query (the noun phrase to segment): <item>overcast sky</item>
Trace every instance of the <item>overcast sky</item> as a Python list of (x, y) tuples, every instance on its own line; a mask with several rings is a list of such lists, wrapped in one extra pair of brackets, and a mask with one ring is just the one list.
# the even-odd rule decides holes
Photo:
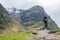
[(0, 0), (0, 2), (5, 8), (9, 8), (14, 7), (21, 9), (26, 9), (30, 8), (30, 7), (35, 5), (39, 5), (43, 6), (47, 14), (50, 15), (53, 20), (60, 26), (60, 10), (59, 12), (60, 8), (60, 0)]
[(24, 5), (28, 6), (29, 4), (29, 6), (38, 4), (39, 5), (45, 6), (46, 7), (51, 5), (60, 3), (60, 0), (0, 0), (0, 4), (1, 3), (6, 7), (14, 7), (12, 6), (19, 8), (21, 7), (22, 8), (26, 7)]

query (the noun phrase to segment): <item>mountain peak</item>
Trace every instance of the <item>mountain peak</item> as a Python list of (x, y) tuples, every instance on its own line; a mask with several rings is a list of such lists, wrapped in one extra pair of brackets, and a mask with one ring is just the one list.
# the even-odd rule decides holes
[(43, 6), (36, 5), (32, 7), (36, 7), (39, 8)]
[(43, 9), (43, 7), (38, 5), (32, 7), (29, 9), (41, 9), (39, 10)]

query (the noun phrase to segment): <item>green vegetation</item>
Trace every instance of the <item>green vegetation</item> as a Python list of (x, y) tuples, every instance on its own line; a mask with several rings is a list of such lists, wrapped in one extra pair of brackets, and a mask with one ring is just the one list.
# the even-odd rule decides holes
[(12, 34), (1, 36), (0, 35), (0, 40), (27, 40), (27, 36), (26, 32), (22, 32), (20, 33)]
[(31, 33), (36, 35), (38, 33), (35, 32)]
[(10, 34), (2, 35), (0, 36), (0, 40), (28, 40), (28, 36), (30, 35), (30, 36), (34, 34), (34, 35), (38, 34), (29, 30), (28, 31), (17, 33)]
[(24, 29), (23, 26), (16, 21), (11, 19), (8, 14), (7, 10), (0, 4), (0, 40), (27, 40), (27, 34)]
[(3, 18), (0, 18), (0, 22), (3, 22), (4, 21)]

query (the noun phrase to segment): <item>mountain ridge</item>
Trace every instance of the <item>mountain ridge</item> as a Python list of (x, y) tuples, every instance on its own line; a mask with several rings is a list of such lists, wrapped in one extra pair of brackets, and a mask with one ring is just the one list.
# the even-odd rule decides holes
[[(41, 27), (41, 24), (43, 27), (42, 28), (44, 27), (44, 24), (43, 24), (43, 19), (45, 15), (48, 18), (48, 27), (49, 29), (55, 29), (55, 28), (58, 28), (57, 24), (51, 19), (51, 17), (45, 12), (44, 8), (42, 6), (39, 6), (39, 5), (31, 7), (30, 9), (24, 10), (24, 9), (21, 9), (19, 14), (19, 18), (17, 17), (18, 15), (15, 15), (15, 18), (12, 18), (15, 19), (17, 17), (17, 19), (19, 19), (20, 21), (19, 23), (21, 23), (22, 25), (26, 27)], [(14, 17), (13, 15), (12, 17)]]

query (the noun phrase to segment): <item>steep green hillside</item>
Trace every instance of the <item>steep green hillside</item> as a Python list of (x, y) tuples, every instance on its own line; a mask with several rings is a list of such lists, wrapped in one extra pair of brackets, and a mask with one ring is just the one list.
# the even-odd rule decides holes
[(21, 27), (23, 26), (21, 25), (17, 22), (16, 21), (11, 19), (8, 14), (8, 13), (4, 7), (0, 4), (0, 34), (8, 34), (12, 33), (21, 32), (25, 30)]

